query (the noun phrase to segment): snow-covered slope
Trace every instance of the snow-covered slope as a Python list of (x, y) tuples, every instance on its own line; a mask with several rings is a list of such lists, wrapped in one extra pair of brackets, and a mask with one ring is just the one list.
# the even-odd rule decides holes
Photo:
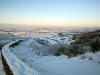
[(68, 57), (63, 55), (59, 56), (56, 56), (52, 55), (53, 50), (55, 50), (59, 45), (60, 44), (69, 45), (71, 41), (72, 43), (73, 41), (71, 39), (72, 36), (71, 35), (63, 34), (57, 35), (59, 34), (51, 34), (45, 35), (47, 34), (42, 34), (40, 35), (35, 35), (30, 38), (32, 39), (25, 40), (20, 42), (20, 45), (11, 45), (15, 42), (13, 42), (7, 45), (3, 48), (2, 52), (10, 67), (14, 74), (15, 75), (68, 75), (99, 75), (100, 73), (100, 52), (96, 53), (86, 53), (82, 55), (77, 57), (69, 58)]
[(18, 37), (18, 36), (11, 35), (0, 33), (0, 46), (3, 45), (4, 45), (11, 42), (19, 39), (24, 39), (22, 37)]

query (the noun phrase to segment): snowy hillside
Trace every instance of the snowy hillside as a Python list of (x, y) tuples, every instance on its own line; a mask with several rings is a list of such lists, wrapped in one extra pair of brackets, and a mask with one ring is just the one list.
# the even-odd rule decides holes
[(13, 35), (6, 34), (0, 33), (0, 46), (4, 45), (13, 41), (20, 39), (24, 39), (24, 37), (21, 37)]
[(63, 46), (62, 45), (66, 47), (66, 46), (70, 45), (71, 42), (74, 42), (74, 40), (72, 40), (72, 35), (74, 34), (58, 33), (51, 33), (49, 34), (37, 34), (33, 36), (32, 35), (30, 39), (27, 39), (23, 41), (17, 41), (10, 43), (3, 48), (2, 52), (7, 62), (14, 74), (15, 75), (68, 75), (99, 75), (100, 73), (100, 52), (94, 53), (90, 53), (92, 52), (85, 53), (76, 57), (69, 58), (68, 56), (64, 55), (63, 54), (59, 56), (55, 56), (54, 54), (59, 47), (59, 46)]

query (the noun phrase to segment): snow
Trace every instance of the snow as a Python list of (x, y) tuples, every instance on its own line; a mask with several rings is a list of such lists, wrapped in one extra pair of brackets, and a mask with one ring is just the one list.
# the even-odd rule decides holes
[[(97, 63), (93, 61), (88, 61), (84, 60), (82, 64), (81, 61), (80, 57), (77, 57), (68, 59), (67, 56), (62, 56), (58, 57), (54, 56), (47, 56), (45, 57), (38, 57), (34, 58), (34, 63), (33, 61), (34, 65), (33, 63), (34, 67), (36, 67), (41, 73), (41, 75), (67, 75), (65, 74), (72, 75), (99, 75), (100, 73), (100, 63)], [(100, 53), (99, 54), (100, 56)]]
[(11, 70), (13, 71), (14, 75), (39, 75), (39, 72), (35, 71), (34, 68), (31, 68), (27, 66), (28, 65), (24, 63), (20, 60), (12, 53), (10, 52), (9, 47), (12, 43), (15, 43), (13, 42), (11, 43), (10, 43), (3, 47), (3, 48), (2, 52)]
[(11, 35), (0, 33), (0, 45), (2, 46), (13, 41), (20, 39), (24, 39), (24, 37), (20, 37), (12, 35)]
[[(14, 74), (15, 75), (100, 75), (100, 52), (95, 53), (91, 53), (89, 52), (82, 55), (76, 57), (68, 58), (68, 56), (63, 55), (59, 56), (55, 56), (51, 54), (48, 54), (57, 48), (58, 44), (64, 43), (65, 44), (71, 44), (69, 43), (74, 41), (75, 40), (71, 40), (71, 35), (70, 35), (63, 40), (60, 40), (65, 36), (61, 37), (60, 37), (56, 34), (51, 34), (45, 35), (47, 34), (42, 34), (40, 35), (35, 35), (33, 36), (29, 39), (22, 41), (19, 46), (9, 48), (10, 45), (14, 43), (15, 42), (10, 43), (3, 47), (2, 53), (6, 59), (6, 60)], [(42, 41), (43, 44), (41, 44), (41, 39)], [(67, 34), (64, 35), (67, 36)], [(42, 55), (46, 54), (45, 55), (45, 56)], [(60, 42), (57, 42), (58, 41)]]
[[(3, 33), (0, 33), (0, 47), (3, 47), (6, 44), (11, 42), (17, 40), (17, 39), (24, 39), (22, 37), (14, 36), (15, 35), (3, 34)], [(2, 60), (1, 60), (1, 52), (0, 52), (0, 75), (5, 75), (2, 65)], [(0, 50), (1, 51), (1, 50)]]

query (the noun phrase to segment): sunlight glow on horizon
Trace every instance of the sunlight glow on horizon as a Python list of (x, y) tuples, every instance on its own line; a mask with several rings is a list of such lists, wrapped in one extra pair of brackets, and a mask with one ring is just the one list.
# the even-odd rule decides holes
[(20, 25), (21, 24), (30, 25), (47, 26), (100, 26), (100, 0), (9, 0), (11, 1), (7, 0), (0, 0), (0, 24), (16, 24)]

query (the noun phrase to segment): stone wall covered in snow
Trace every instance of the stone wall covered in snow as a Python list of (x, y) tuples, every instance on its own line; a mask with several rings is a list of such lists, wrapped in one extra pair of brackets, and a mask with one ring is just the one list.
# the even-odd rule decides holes
[(2, 54), (4, 57), (6, 61), (14, 75), (40, 75), (39, 72), (38, 72), (33, 68), (30, 67), (26, 64), (20, 60), (15, 56), (13, 56), (15, 55), (10, 52), (10, 48), (9, 47), (19, 41), (20, 40), (16, 40), (18, 41), (12, 42), (4, 46), (2, 50)]

